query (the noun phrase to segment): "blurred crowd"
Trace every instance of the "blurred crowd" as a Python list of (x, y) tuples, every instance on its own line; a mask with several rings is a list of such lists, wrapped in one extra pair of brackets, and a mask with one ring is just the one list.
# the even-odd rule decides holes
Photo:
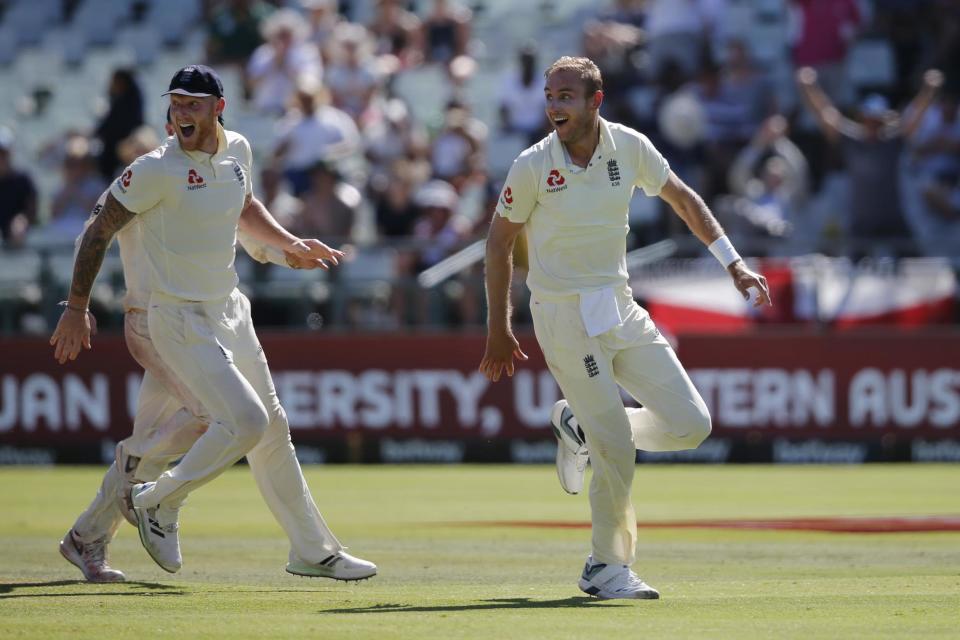
[[(568, 47), (534, 41), (510, 42), (512, 64), (501, 65), (494, 121), (480, 121), (472, 111), (467, 89), (482, 63), (486, 46), (472, 30), (474, 14), (484, 11), (484, 0), (209, 0), (203, 3), (207, 65), (238, 70), (243, 105), (227, 105), (226, 121), (238, 107), (274, 121), (272, 144), (256, 149), (260, 167), (254, 188), (276, 217), (295, 233), (353, 247), (358, 262), (375, 247), (391, 286), (373, 289), (369, 305), (347, 304), (326, 316), (344, 325), (390, 327), (423, 323), (466, 325), (483, 323), (481, 266), (475, 263), (434, 290), (415, 287), (415, 276), (483, 237), (509, 162), (491, 161), (507, 147), (511, 156), (548, 133), (543, 104), (544, 50), (591, 57), (604, 72), (605, 96), (601, 115), (645, 132), (669, 160), (673, 169), (706, 199), (743, 253), (762, 257), (822, 253), (860, 257), (930, 255), (960, 257), (960, 0), (606, 0), (576, 12)], [(90, 130), (69, 131), (44, 146), (44, 162), (58, 166), (63, 178), (41, 222), (32, 176), (11, 152), (15, 131), (0, 127), (0, 233), (7, 252), (27, 244), (32, 233), (61, 234), (72, 242), (100, 193), (124, 164), (161, 142), (162, 131), (145, 125), (143, 98), (158, 88), (141, 86), (134, 69), (117, 69), (109, 83), (105, 112)], [(679, 240), (682, 255), (703, 251), (658, 200), (636, 197), (631, 208), (629, 246), (639, 247), (669, 236)], [(441, 118), (428, 122), (418, 118), (409, 93), (396, 91), (399, 83), (434, 70), (443, 82), (423, 86), (429, 100), (442, 103)], [(736, 11), (749, 11), (761, 27), (767, 10), (774, 41), (758, 52), (758, 39), (730, 27)]]

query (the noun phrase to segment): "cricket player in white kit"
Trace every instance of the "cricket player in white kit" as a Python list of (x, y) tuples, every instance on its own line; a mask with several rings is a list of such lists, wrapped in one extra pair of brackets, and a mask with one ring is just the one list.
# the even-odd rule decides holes
[(177, 526), (178, 509), (189, 492), (214, 478), (245, 455), (263, 497), (292, 542), (287, 571), (299, 575), (355, 580), (375, 575), (377, 566), (348, 554), (324, 523), (306, 485), (291, 442), (286, 416), (276, 395), (265, 357), (251, 323), (249, 301), (236, 289), (235, 244), (238, 228), (268, 246), (336, 264), (341, 253), (316, 240), (300, 240), (282, 229), (252, 194), (252, 153), (244, 136), (223, 129), (218, 122), (225, 106), (221, 81), (212, 68), (194, 64), (177, 71), (168, 90), (175, 136), (158, 149), (137, 159), (114, 183), (102, 210), (85, 234), (77, 255), (69, 301), (51, 340), (58, 360), (74, 359), (82, 347), (90, 348), (90, 326), (86, 311), (91, 288), (112, 235), (138, 217), (151, 282), (147, 316), (150, 339), (162, 359), (208, 411), (211, 423), (178, 464), (153, 482), (135, 485), (131, 494), (141, 540), (151, 557), (164, 569), (173, 573), (182, 566)]
[[(603, 96), (600, 72), (590, 59), (562, 57), (545, 72), (546, 113), (555, 131), (515, 159), (502, 191), (489, 232), (486, 253), (486, 282), (489, 312), (487, 346), (479, 369), (492, 381), (514, 373), (514, 359), (527, 360), (510, 328), (509, 290), (512, 273), (511, 253), (518, 234), (525, 232), (529, 258), (528, 284), (535, 332), (549, 368), (566, 398), (556, 405), (552, 421), (558, 438), (558, 471), (565, 490), (579, 492), (587, 454), (594, 470), (589, 494), (592, 514), (592, 551), (578, 583), (581, 590), (596, 597), (653, 599), (660, 595), (629, 568), (635, 562), (636, 518), (630, 497), (637, 450), (666, 451), (696, 448), (711, 432), (708, 410), (667, 341), (662, 337), (645, 310), (635, 303), (629, 286), (625, 259), (629, 201), (636, 186), (665, 200), (728, 269), (738, 290), (747, 298), (751, 287), (757, 291), (755, 305), (770, 304), (765, 278), (747, 269), (704, 202), (670, 170), (667, 162), (642, 133), (598, 117)], [(623, 406), (618, 384), (644, 406), (628, 410)]]
[[(128, 350), (145, 372), (139, 391), (131, 436), (117, 444), (115, 461), (109, 468), (94, 499), (60, 542), (61, 555), (81, 570), (89, 582), (116, 582), (125, 580), (123, 573), (109, 566), (107, 548), (124, 516), (136, 527), (136, 518), (128, 504), (130, 490), (135, 483), (155, 480), (172, 462), (186, 453), (209, 424), (209, 416), (196, 397), (162, 360), (150, 340), (146, 312), (150, 295), (148, 267), (143, 250), (141, 229), (138, 221), (134, 220), (115, 235), (119, 247), (126, 291), (122, 301), (124, 309), (124, 335)], [(237, 239), (251, 257), (260, 262), (302, 269), (317, 268), (315, 261), (257, 243), (244, 232), (238, 230)], [(78, 250), (84, 234), (105, 204), (109, 189), (101, 195), (75, 244)]]

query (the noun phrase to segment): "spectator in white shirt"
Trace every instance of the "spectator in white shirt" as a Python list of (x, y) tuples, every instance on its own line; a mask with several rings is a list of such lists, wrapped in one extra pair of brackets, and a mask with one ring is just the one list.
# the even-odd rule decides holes
[(482, 154), (487, 131), (483, 124), (471, 116), (465, 105), (454, 101), (449, 104), (445, 116), (445, 125), (433, 143), (431, 157), (432, 170), (435, 177), (445, 180), (457, 186), (482, 166)]
[(296, 105), (279, 125), (280, 132), (274, 154), (276, 160), (282, 165), (285, 177), (290, 181), (295, 195), (300, 196), (308, 188), (309, 172), (319, 161), (331, 158), (344, 158), (359, 152), (361, 145), (360, 135), (354, 122), (348, 114), (326, 103), (318, 86), (309, 79), (305, 78), (298, 83), (295, 96)]
[(264, 114), (281, 115), (295, 90), (298, 79), (305, 76), (310, 77), (319, 82), (322, 78), (322, 62), (316, 46), (307, 40), (308, 28), (299, 13), (291, 9), (282, 9), (270, 16), (263, 24), (263, 35), (266, 42), (255, 50), (247, 66), (247, 74), (256, 110)]
[(529, 144), (533, 144), (543, 136), (546, 123), (545, 106), (542, 83), (536, 67), (536, 59), (537, 51), (535, 45), (529, 44), (519, 50), (519, 69), (512, 69), (504, 75), (499, 98), (501, 125), (504, 131), (523, 135), (527, 137)]
[(379, 78), (374, 66), (374, 42), (364, 26), (356, 24), (348, 24), (340, 27), (334, 37), (332, 52), (332, 63), (326, 73), (326, 84), (331, 93), (333, 105), (349, 114), (358, 123), (369, 107), (379, 85)]

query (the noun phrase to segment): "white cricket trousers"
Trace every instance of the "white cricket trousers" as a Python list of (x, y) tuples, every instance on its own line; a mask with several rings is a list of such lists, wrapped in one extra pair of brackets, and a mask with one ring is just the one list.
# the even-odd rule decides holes
[[(158, 503), (179, 504), (189, 491), (211, 480), (245, 455), (263, 498), (290, 540), (292, 554), (307, 562), (317, 562), (343, 548), (326, 524), (316, 506), (304, 479), (291, 442), (287, 420), (276, 394), (266, 361), (251, 321), (249, 301), (236, 289), (228, 298), (204, 303), (189, 302), (156, 295), (151, 298), (147, 337), (158, 358), (178, 382), (185, 385), (209, 412), (209, 426), (174, 469), (160, 475), (150, 497)], [(153, 442), (162, 447), (166, 439), (159, 435)]]
[[(711, 432), (711, 424), (708, 409), (669, 344), (657, 330), (648, 313), (635, 302), (630, 289), (625, 286), (616, 293), (622, 323), (595, 337), (588, 337), (579, 311), (579, 296), (544, 299), (534, 295), (530, 303), (535, 332), (549, 368), (559, 385), (586, 437), (593, 474), (589, 492), (592, 516), (592, 552), (595, 562), (631, 565), (635, 560), (637, 532), (631, 493), (637, 449), (648, 451), (670, 451), (696, 448)], [(641, 404), (644, 408), (624, 408), (618, 384)]]
[[(127, 453), (140, 459), (135, 476), (140, 482), (153, 481), (175, 460), (185, 454), (206, 428), (209, 419), (199, 401), (162, 360), (153, 345), (149, 335), (146, 310), (129, 309), (124, 316), (124, 334), (127, 349), (145, 372), (139, 390), (132, 432), (122, 443)], [(73, 527), (82, 541), (90, 542), (106, 535), (112, 538), (123, 519), (117, 500), (119, 492), (123, 490), (123, 475), (114, 462), (110, 467), (104, 477), (97, 495), (90, 505), (77, 519)]]

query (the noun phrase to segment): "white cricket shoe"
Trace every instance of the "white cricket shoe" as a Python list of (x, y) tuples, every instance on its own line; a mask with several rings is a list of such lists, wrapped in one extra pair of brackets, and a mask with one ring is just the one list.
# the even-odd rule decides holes
[(557, 441), (556, 467), (561, 487), (569, 494), (578, 494), (583, 488), (585, 471), (589, 456), (584, 434), (571, 410), (566, 400), (559, 400), (555, 404), (551, 413), (551, 422)]
[(136, 516), (139, 535), (143, 546), (154, 561), (164, 570), (171, 573), (177, 572), (182, 567), (182, 558), (180, 550), (178, 530), (178, 521), (179, 507), (171, 508), (163, 506), (146, 507), (138, 499), (143, 492), (156, 483), (151, 482), (134, 485), (131, 491), (132, 506)]
[(139, 482), (134, 478), (141, 458), (129, 454), (120, 441), (115, 448), (115, 460), (116, 466), (121, 476), (121, 481), (118, 491), (117, 498), (122, 515), (133, 526), (138, 526), (137, 519), (132, 506), (131, 493), (132, 487)]
[(627, 565), (609, 565), (601, 563), (594, 563), (591, 555), (587, 561), (577, 586), (584, 592), (600, 599), (659, 599), (660, 595), (658, 591), (645, 583)]
[(108, 563), (107, 554), (108, 536), (106, 535), (90, 543), (83, 543), (72, 528), (62, 539), (59, 546), (60, 553), (67, 560), (81, 570), (86, 580), (93, 583), (112, 583), (125, 581), (125, 576), (121, 571), (111, 568)]
[(291, 552), (286, 568), (287, 572), (297, 576), (330, 578), (335, 580), (350, 581), (367, 579), (377, 574), (377, 566), (371, 562), (349, 555), (345, 550), (341, 550), (316, 563), (310, 563), (302, 560)]

